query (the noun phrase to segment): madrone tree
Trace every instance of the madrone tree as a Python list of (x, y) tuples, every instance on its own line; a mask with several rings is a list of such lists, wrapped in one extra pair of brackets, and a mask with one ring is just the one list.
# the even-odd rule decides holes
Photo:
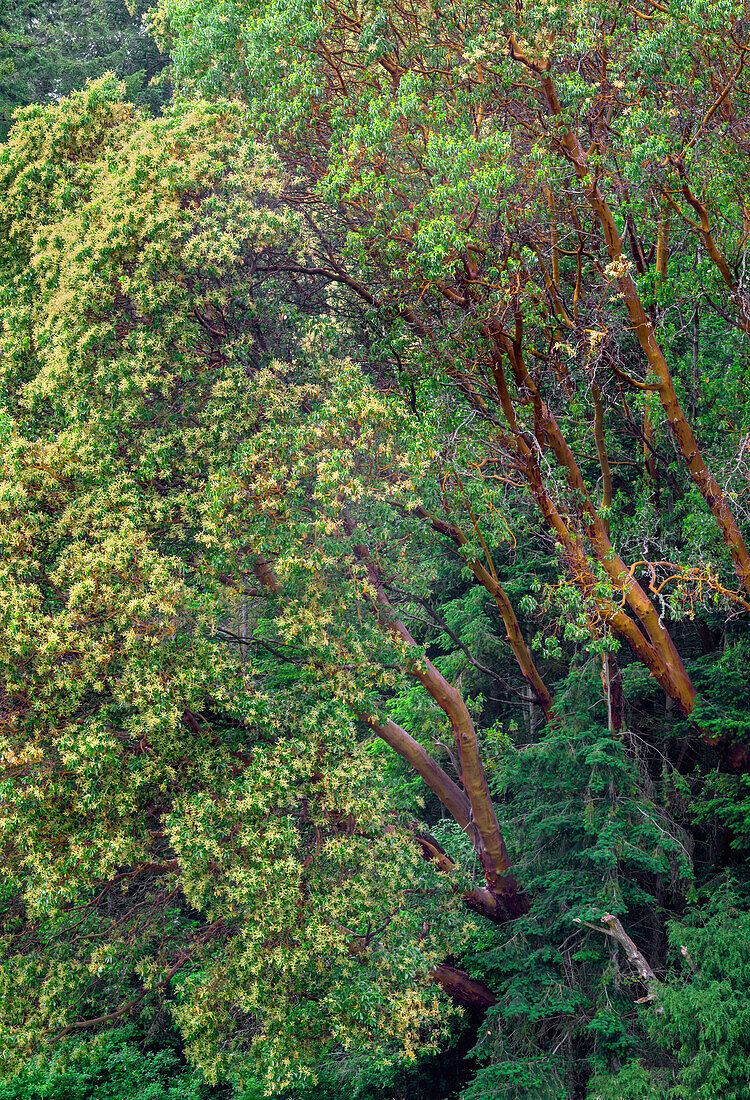
[[(448, 5), (275, 3), (193, 4), (163, 0), (163, 35), (175, 47), (176, 73), (203, 88), (242, 95), (289, 171), (287, 201), (302, 214), (317, 240), (315, 274), (348, 290), (408, 334), (416, 378), (428, 375), (463, 395), (469, 415), (486, 426), (494, 462), (523, 484), (596, 628), (625, 641), (684, 715), (692, 712), (697, 696), (654, 595), (711, 591), (746, 613), (750, 594), (750, 560), (741, 529), (742, 506), (721, 468), (743, 447), (742, 386), (749, 323), (743, 276), (748, 222), (743, 177), (748, 149), (744, 131), (747, 11), (739, 4), (670, 8), (588, 4), (578, 8), (492, 4)], [(701, 320), (705, 331), (725, 330), (732, 366), (718, 400), (736, 434), (727, 449), (711, 438), (699, 441), (688, 411), (699, 403)], [(642, 453), (637, 536), (616, 532), (618, 471), (624, 439)], [(679, 500), (690, 497), (690, 526), (664, 531), (662, 485), (676, 460)], [(548, 718), (551, 703), (505, 607), (504, 622), (522, 671)], [(705, 447), (720, 448), (707, 461)]]
[[(704, 759), (744, 769), (725, 706), (697, 692), (683, 620), (696, 623), (707, 655), (718, 648), (717, 623), (748, 611), (745, 499), (743, 106), (746, 23), (742, 6), (559, 9), (474, 6), (180, 4), (163, 3), (156, 21), (187, 91), (230, 97), (146, 125), (103, 83), (62, 105), (24, 115), (3, 158), (5, 422), (8, 478), (4, 491), (5, 860), (9, 876), (3, 1006), (8, 1048), (115, 1021), (168, 997), (195, 1057), (214, 1074), (232, 1071), (250, 1051), (272, 1088), (356, 1045), (413, 1048), (439, 1039), (448, 1011), (434, 978), (466, 1002), (490, 1003), (493, 996), (455, 968), (476, 920), (521, 920), (535, 900), (513, 867), (501, 821), (519, 799), (498, 767), (487, 709), (462, 688), (472, 675), (492, 673), (436, 606), (447, 559), (488, 602), (516, 667), (505, 664), (502, 706), (522, 697), (531, 741), (543, 720), (563, 739), (572, 728), (568, 693), (557, 689), (577, 653), (597, 658), (609, 733), (640, 769), (625, 687), (643, 671), (685, 719), (680, 742), (647, 746), (671, 770)], [(618, 875), (629, 859), (665, 874), (681, 844), (648, 776), (624, 813), (647, 818), (608, 850), (609, 872), (566, 919), (611, 916), (610, 933), (630, 952)], [(374, 736), (418, 774), (465, 838), (449, 852), (397, 801)], [(441, 637), (457, 645), (459, 662), (439, 658)], [(480, 873), (465, 876), (460, 850)]]

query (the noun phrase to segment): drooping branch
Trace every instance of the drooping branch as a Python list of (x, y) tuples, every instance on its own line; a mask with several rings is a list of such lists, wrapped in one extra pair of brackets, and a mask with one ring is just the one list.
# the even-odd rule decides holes
[(431, 974), (433, 979), (451, 998), (455, 1002), (464, 1006), (485, 1009), (497, 1004), (497, 996), (482, 983), (472, 978), (464, 972), (448, 964), (441, 963), (434, 968)]
[[(574, 918), (574, 923), (584, 926), (613, 938), (622, 946), (630, 963), (648, 990), (648, 995), (640, 999), (638, 1003), (645, 1003), (657, 999), (659, 991), (660, 984), (652, 968), (643, 954), (625, 930), (620, 920), (615, 915), (607, 913), (601, 919), (601, 923), (604, 927), (594, 925), (579, 918)], [(656, 1011), (664, 1011), (659, 1007)]]
[(193, 957), (197, 951), (224, 928), (226, 922), (222, 916), (196, 934), (194, 947), (181, 953), (162, 979), (150, 986), (142, 986), (137, 995), (110, 1013), (74, 1022), (59, 1030), (54, 1031), (55, 1040), (77, 1030), (86, 1029), (117, 1021), (135, 1009), (151, 995), (166, 988), (174, 977)]

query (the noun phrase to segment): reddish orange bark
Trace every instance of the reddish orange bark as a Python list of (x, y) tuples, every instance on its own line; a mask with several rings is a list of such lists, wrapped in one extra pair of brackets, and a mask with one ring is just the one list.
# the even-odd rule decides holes
[[(666, 358), (656, 338), (651, 321), (643, 305), (623, 252), (623, 243), (610, 208), (588, 163), (586, 155), (578, 139), (566, 124), (560, 130), (559, 149), (573, 167), (583, 187), (584, 194), (601, 227), (611, 263), (612, 278), (618, 285), (628, 312), (633, 330), (656, 380), (656, 388), (670, 426), (691, 477), (709, 508), (721, 532), (733, 562), (738, 578), (750, 595), (750, 555), (723, 491), (704, 461), (691, 427), (680, 405)], [(556, 88), (548, 71), (541, 76), (541, 86), (551, 116), (561, 116), (562, 110)]]
[(540, 448), (549, 447), (567, 478), (580, 510), (586, 535), (599, 563), (611, 581), (616, 592), (620, 592), (643, 626), (649, 643), (624, 612), (612, 607), (601, 607), (601, 615), (616, 631), (624, 636), (658, 681), (686, 715), (692, 709), (696, 693), (669, 632), (664, 626), (649, 598), (615, 550), (605, 527), (590, 497), (576, 460), (551, 411), (543, 400), (525, 365), (521, 348), (520, 318), (515, 339), (511, 339), (499, 326), (494, 326), (492, 333), (498, 352), (495, 362), (495, 379), (499, 398), (509, 424), (514, 433), (515, 446), (525, 465), (528, 483), (542, 513), (564, 547), (572, 568), (573, 579), (593, 590), (594, 582), (583, 550), (554, 505), (546, 488), (535, 450), (529, 445), (519, 428), (503, 371), (501, 355), (508, 356), (519, 390), (533, 407), (536, 439)]
[[(534, 662), (507, 592), (493, 574), (476, 558), (467, 559), (467, 563), (479, 582), (493, 598), (503, 620), (507, 634), (507, 639), (522, 673), (531, 687), (537, 700), (547, 720), (554, 720), (554, 708), (552, 696)], [(459, 547), (467, 545), (469, 540), (456, 525), (448, 523), (428, 514), (423, 508), (417, 508), (414, 513), (429, 521), (434, 528), (451, 539)]]
[(432, 972), (433, 980), (442, 987), (455, 1002), (465, 1006), (485, 1009), (497, 1004), (497, 997), (482, 983), (454, 967), (447, 964), (439, 964)]
[[(512, 871), (511, 860), (501, 833), (485, 773), (473, 720), (460, 693), (453, 687), (428, 658), (419, 656), (409, 661), (408, 672), (422, 684), (450, 721), (459, 753), (462, 783), (470, 804), (471, 824), (478, 834), (475, 846), (483, 866), (487, 885), (508, 917), (518, 916), (527, 911), (528, 901)], [(367, 548), (361, 544), (354, 544), (353, 549), (356, 556), (366, 567), (370, 583), (377, 594), (377, 602), (384, 619), (383, 626), (408, 649), (416, 646), (416, 642), (403, 622), (397, 618), (384, 590), (377, 566)], [(344, 516), (344, 528), (350, 536), (354, 533), (350, 517)]]

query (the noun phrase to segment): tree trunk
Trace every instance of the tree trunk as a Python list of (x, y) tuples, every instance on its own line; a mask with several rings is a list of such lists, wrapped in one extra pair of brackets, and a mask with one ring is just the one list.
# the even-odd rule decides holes
[[(644, 308), (623, 253), (623, 244), (611, 211), (589, 167), (583, 148), (574, 134), (566, 124), (562, 129), (559, 145), (561, 151), (572, 165), (583, 187), (584, 193), (601, 226), (611, 263), (609, 271), (621, 290), (634, 332), (653, 374), (657, 380), (656, 389), (680, 452), (691, 477), (709, 508), (720, 530), (733, 562), (737, 575), (746, 591), (750, 594), (750, 556), (737, 524), (720, 486), (705, 464), (692, 429), (681, 408), (665, 356), (656, 338), (652, 324)], [(541, 82), (550, 115), (561, 116), (562, 110), (554, 83), (547, 71)]]

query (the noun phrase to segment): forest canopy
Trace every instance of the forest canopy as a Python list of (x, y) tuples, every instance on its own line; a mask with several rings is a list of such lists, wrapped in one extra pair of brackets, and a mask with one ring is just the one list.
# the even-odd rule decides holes
[(30, 94), (0, 152), (0, 583), (0, 1068), (8, 1080), (49, 1058), (108, 1057), (114, 1028), (176, 1033), (206, 1083), (233, 1085), (237, 1096), (385, 1095), (403, 1069), (472, 1045), (461, 1097), (741, 1100), (750, 1069), (749, 686), (750, 536), (748, 84), (750, 9), (740, 2), (536, 4), (162, 0), (147, 22), (169, 65), (172, 99), (157, 118), (110, 72), (61, 99)]

